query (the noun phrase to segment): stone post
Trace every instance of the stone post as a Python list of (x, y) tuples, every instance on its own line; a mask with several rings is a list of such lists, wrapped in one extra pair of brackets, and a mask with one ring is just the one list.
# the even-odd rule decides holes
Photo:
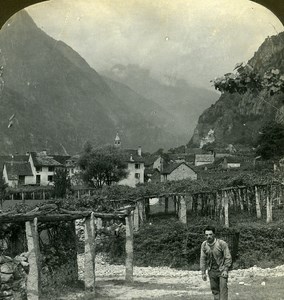
[(27, 278), (27, 300), (40, 300), (40, 252), (38, 236), (37, 223), (37, 218), (35, 218), (32, 223), (30, 220), (25, 223), (26, 231), (26, 236), (29, 255), (28, 259), (29, 265), (29, 272)]
[(92, 212), (90, 216), (85, 218), (85, 245), (84, 274), (85, 290), (94, 291), (95, 291), (95, 228), (94, 217), (94, 213)]
[(133, 229), (132, 216), (133, 212), (131, 212), (131, 214), (126, 217), (125, 216), (126, 226), (126, 242), (125, 246), (126, 252), (126, 260), (125, 264), (126, 268), (125, 277), (126, 282), (130, 282), (129, 283), (133, 282)]

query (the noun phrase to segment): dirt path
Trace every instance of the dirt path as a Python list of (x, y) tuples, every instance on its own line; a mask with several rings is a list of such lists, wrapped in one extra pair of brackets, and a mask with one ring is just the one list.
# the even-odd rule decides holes
[[(154, 268), (150, 267), (134, 267), (134, 280), (133, 284), (125, 284), (124, 277), (125, 268), (121, 265), (110, 265), (104, 261), (102, 257), (98, 257), (96, 261), (96, 295), (92, 294), (86, 295), (82, 292), (65, 295), (59, 298), (63, 300), (84, 299), (88, 300), (95, 299), (121, 299), (125, 300), (132, 299), (159, 299), (163, 300), (178, 299), (184, 299), (201, 300), (211, 299), (211, 292), (209, 288), (209, 282), (203, 282), (199, 271), (185, 271), (177, 270), (165, 267)], [(244, 270), (235, 270), (230, 272), (229, 285), (233, 288), (234, 292), (232, 299), (244, 299), (238, 296), (244, 289), (252, 287), (259, 289), (264, 287), (263, 282), (267, 282), (266, 287), (268, 288), (269, 282), (269, 278), (274, 278), (284, 276), (284, 266), (280, 266), (272, 269), (262, 269), (255, 267)], [(83, 280), (83, 256), (78, 256), (79, 274), (79, 278)], [(261, 299), (259, 298), (251, 298), (254, 299)]]

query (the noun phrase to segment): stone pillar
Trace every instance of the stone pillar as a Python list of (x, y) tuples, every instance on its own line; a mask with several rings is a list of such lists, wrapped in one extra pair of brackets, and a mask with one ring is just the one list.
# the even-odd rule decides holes
[(228, 229), (229, 225), (229, 201), (227, 191), (224, 191), (224, 205), (225, 221), (225, 225), (224, 223), (225, 227), (227, 227)]
[(29, 271), (27, 279), (27, 300), (40, 300), (40, 261), (39, 259), (40, 253), (38, 236), (37, 221), (37, 217), (32, 221), (28, 221), (25, 223), (26, 231), (26, 236), (29, 255), (28, 259), (29, 265)]
[(125, 246), (126, 252), (126, 260), (125, 264), (126, 268), (125, 277), (126, 282), (133, 282), (133, 231), (132, 214), (134, 213), (130, 212), (132, 213), (125, 218), (126, 224), (126, 242)]
[(135, 208), (133, 216), (133, 220), (134, 230), (137, 231), (139, 230), (139, 209), (138, 200), (135, 205)]
[(90, 216), (85, 218), (85, 241), (84, 270), (84, 274), (85, 290), (94, 291), (95, 291), (95, 228), (94, 217), (94, 213), (92, 212)]
[(187, 206), (185, 196), (180, 196), (179, 214), (179, 219), (183, 224), (187, 224)]

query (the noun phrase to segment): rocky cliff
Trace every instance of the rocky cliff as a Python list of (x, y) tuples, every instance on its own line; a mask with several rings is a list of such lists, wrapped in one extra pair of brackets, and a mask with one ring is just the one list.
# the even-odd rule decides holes
[[(254, 95), (250, 93), (243, 95), (226, 93), (222, 94), (217, 102), (203, 112), (199, 119), (192, 138), (188, 145), (200, 146), (200, 142), (207, 136), (209, 131), (214, 131), (215, 142), (220, 146), (225, 146), (229, 144), (244, 146), (252, 146), (259, 135), (261, 128), (271, 121), (283, 119), (279, 117), (284, 113), (284, 95), (282, 94), (271, 96), (263, 92), (262, 94)], [(249, 63), (258, 73), (263, 74), (270, 68), (277, 68), (284, 74), (284, 32), (272, 37), (268, 37), (255, 53), (252, 59), (249, 60)]]

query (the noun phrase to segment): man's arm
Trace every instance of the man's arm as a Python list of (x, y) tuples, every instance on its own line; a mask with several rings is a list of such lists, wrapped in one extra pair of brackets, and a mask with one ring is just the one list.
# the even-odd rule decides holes
[(204, 247), (205, 243), (204, 241), (201, 246), (200, 261), (200, 267), (202, 274), (203, 280), (206, 280), (206, 255), (204, 251)]
[(232, 259), (228, 245), (226, 242), (223, 242), (223, 247), (224, 263), (224, 271), (228, 272), (229, 269), (232, 263)]

